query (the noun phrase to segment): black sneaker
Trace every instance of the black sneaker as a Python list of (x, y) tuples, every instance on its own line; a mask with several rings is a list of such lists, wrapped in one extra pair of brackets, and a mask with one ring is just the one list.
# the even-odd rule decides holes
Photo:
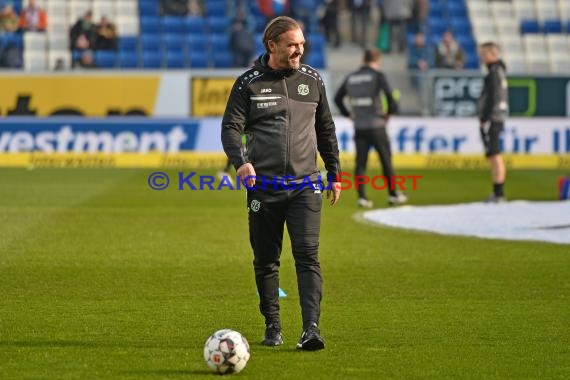
[(304, 330), (298, 343), (297, 344), (297, 349), (312, 351), (324, 349), (325, 344), (324, 340), (320, 335), (320, 331), (317, 325), (313, 323), (311, 326)]
[(270, 324), (266, 326), (265, 335), (261, 345), (270, 346), (278, 346), (283, 344), (283, 341), (281, 331), (281, 326), (277, 324)]

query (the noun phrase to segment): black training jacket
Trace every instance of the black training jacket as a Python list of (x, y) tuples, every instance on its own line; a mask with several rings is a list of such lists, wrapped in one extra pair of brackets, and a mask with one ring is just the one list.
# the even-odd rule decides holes
[[(267, 65), (268, 55), (264, 54), (256, 61), (253, 67), (238, 78), (234, 84), (223, 116), (221, 137), (224, 150), (236, 170), (245, 163), (250, 162), (256, 171), (256, 175), (280, 179), (287, 175), (290, 182), (299, 182), (309, 175), (312, 180), (318, 179), (317, 150), (323, 159), (329, 177), (338, 175), (340, 171), (338, 145), (334, 124), (327, 100), (323, 81), (314, 68), (304, 64), (297, 70), (275, 71)], [(245, 132), (247, 139), (245, 152), (242, 150), (241, 135)]]
[(488, 65), (488, 73), (484, 81), (484, 86), (477, 103), (477, 109), (480, 122), (485, 122), (489, 121), (496, 122), (504, 122), (508, 113), (508, 87), (506, 73), (506, 67), (503, 61), (500, 60)]
[[(345, 96), (350, 102), (355, 129), (365, 129), (385, 127), (386, 123), (386, 114), (390, 115), (398, 113), (398, 106), (392, 95), (392, 91), (383, 73), (368, 66), (363, 66), (358, 70), (349, 74), (337, 92), (334, 100), (339, 110), (344, 116), (349, 117), (350, 113), (344, 103)], [(386, 98), (387, 102), (387, 110), (383, 109), (381, 97), (383, 94)]]

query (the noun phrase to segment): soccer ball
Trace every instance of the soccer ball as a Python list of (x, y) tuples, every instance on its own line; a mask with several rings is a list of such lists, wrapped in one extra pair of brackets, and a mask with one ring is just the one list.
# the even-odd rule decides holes
[(221, 374), (226, 374), (237, 373), (244, 369), (250, 357), (249, 346), (248, 341), (239, 332), (227, 329), (217, 331), (208, 338), (204, 347), (204, 358), (209, 368), (216, 373)]

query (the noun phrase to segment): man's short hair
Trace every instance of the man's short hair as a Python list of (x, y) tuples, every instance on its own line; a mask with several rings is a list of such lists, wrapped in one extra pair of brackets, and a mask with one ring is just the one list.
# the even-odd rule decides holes
[(379, 61), (381, 54), (379, 50), (374, 48), (369, 48), (365, 50), (363, 58), (364, 63), (366, 64)]
[(481, 44), (478, 46), (482, 49), (495, 50), (498, 52), (500, 51), (500, 48), (498, 44), (492, 41), (488, 41)]
[(275, 42), (279, 42), (279, 36), (282, 34), (291, 30), (301, 29), (299, 23), (295, 20), (289, 17), (285, 16), (279, 16), (270, 21), (267, 25), (263, 33), (262, 41), (265, 48), (268, 53), (270, 52), (268, 42), (271, 40)]

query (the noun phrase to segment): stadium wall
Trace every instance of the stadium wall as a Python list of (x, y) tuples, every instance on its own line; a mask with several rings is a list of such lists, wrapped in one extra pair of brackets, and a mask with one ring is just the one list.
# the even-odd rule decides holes
[[(84, 117), (9, 117), (0, 119), (0, 166), (27, 167), (213, 167), (223, 166), (225, 161), (220, 141), (221, 117), (199, 118), (155, 118), (133, 117), (88, 118)], [(396, 166), (415, 168), (477, 168), (488, 166), (482, 154), (483, 148), (480, 140), (478, 122), (472, 118), (415, 118), (393, 117), (388, 124)], [(570, 118), (510, 118), (501, 143), (507, 158), (507, 166), (514, 168), (570, 168)], [(353, 130), (351, 120), (341, 117), (336, 117), (337, 134), (345, 168), (353, 166)], [(377, 158), (372, 154), (372, 163)]]
[[(101, 117), (125, 115), (131, 115), (162, 117), (201, 117), (222, 115), (231, 89), (236, 78), (243, 73), (243, 70), (217, 70), (124, 71), (53, 73), (33, 74), (18, 72), (0, 74), (0, 116), (74, 116)], [(329, 86), (328, 73), (321, 72), (325, 86)]]
[[(225, 163), (220, 140), (220, 118), (233, 83), (242, 70), (181, 70), (176, 71), (90, 72), (32, 74), (11, 72), (0, 75), (0, 166), (31, 167), (220, 167)], [(397, 167), (424, 167), (467, 168), (486, 167), (476, 118), (418, 118), (395, 117), (390, 120), (389, 130)], [(570, 168), (570, 119), (561, 118), (512, 118), (508, 120), (502, 143), (509, 167)], [(336, 116), (337, 133), (344, 167), (353, 167), (353, 129), (350, 120)], [(472, 94), (481, 83), (440, 76), (436, 90), (443, 96)], [(322, 72), (325, 85), (330, 86), (328, 72)], [(372, 163), (377, 162), (376, 155), (371, 155)]]

